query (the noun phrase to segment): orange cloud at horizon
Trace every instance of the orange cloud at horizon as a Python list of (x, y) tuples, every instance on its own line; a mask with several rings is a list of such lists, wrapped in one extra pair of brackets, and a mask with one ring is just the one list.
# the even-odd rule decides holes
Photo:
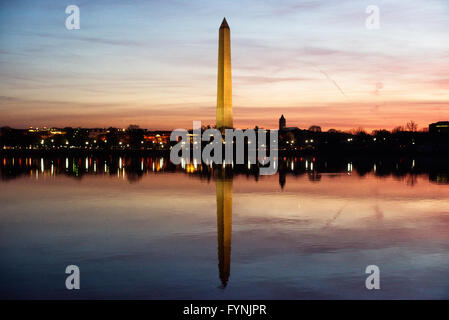
[[(199, 120), (205, 125), (215, 125), (215, 106), (211, 105), (189, 103), (184, 105), (167, 104), (163, 105), (148, 105), (124, 106), (120, 103), (78, 103), (47, 101), (31, 101), (12, 99), (3, 99), (3, 105), (10, 106), (4, 111), (0, 122), (0, 126), (8, 126), (20, 128), (45, 126), (50, 127), (106, 127), (110, 126), (124, 128), (131, 124), (136, 124), (143, 128), (155, 130), (172, 130), (176, 128), (192, 128), (192, 122)], [(354, 102), (304, 105), (298, 106), (261, 107), (251, 106), (234, 106), (234, 127), (243, 129), (257, 126), (270, 129), (278, 128), (278, 119), (283, 113), (287, 120), (287, 126), (296, 126), (302, 129), (306, 129), (313, 125), (321, 126), (323, 130), (335, 129), (342, 130), (347, 130), (361, 127), (368, 131), (376, 129), (386, 129), (390, 130), (398, 126), (404, 126), (408, 121), (413, 120), (418, 124), (418, 129), (427, 128), (430, 123), (440, 121), (449, 120), (449, 101), (433, 101), (421, 102), (393, 101), (376, 104), (372, 103), (358, 103)], [(42, 114), (30, 116), (30, 112), (34, 109), (40, 110)], [(24, 107), (15, 108), (19, 104)]]

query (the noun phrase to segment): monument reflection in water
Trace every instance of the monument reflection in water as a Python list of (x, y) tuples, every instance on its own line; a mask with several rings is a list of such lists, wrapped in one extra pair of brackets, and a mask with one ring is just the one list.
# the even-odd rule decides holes
[(232, 227), (232, 177), (226, 177), (226, 171), (223, 170), (218, 173), (216, 180), (217, 218), (218, 250), (219, 270), (219, 275), (223, 288), (226, 287), (230, 275), (231, 259), (231, 249)]

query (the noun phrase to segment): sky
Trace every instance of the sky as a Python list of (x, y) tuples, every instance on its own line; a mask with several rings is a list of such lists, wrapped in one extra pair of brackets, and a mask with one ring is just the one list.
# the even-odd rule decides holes
[[(215, 124), (217, 80), (218, 28), (225, 16), (231, 29), (234, 126), (240, 128), (260, 127), (277, 129), (279, 116), (284, 113), (288, 126), (307, 128), (312, 125), (343, 130), (362, 127), (368, 130), (383, 128), (391, 129), (414, 119), (420, 129), (435, 121), (449, 120), (449, 0), (322, 0), (219, 0), (160, 1), (122, 0), (34, 0), (0, 1), (0, 126), (24, 128), (31, 126), (125, 127), (132, 124), (151, 129), (191, 128), (194, 119), (206, 124)], [(76, 4), (80, 10), (80, 30), (67, 30), (65, 8)], [(371, 14), (366, 12), (367, 5), (376, 5), (379, 9), (379, 29), (368, 29), (364, 23)]]

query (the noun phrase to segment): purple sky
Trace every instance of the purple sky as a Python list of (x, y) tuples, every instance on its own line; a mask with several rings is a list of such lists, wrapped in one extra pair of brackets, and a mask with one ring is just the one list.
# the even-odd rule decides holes
[[(67, 1), (0, 1), (0, 126), (26, 127), (31, 126), (111, 126), (125, 127), (132, 123), (155, 129), (191, 128), (193, 120), (201, 120), (205, 124), (214, 124), (215, 118), (218, 28), (225, 15), (231, 28), (234, 118), (235, 126), (243, 128), (256, 126), (274, 128), (281, 114), (287, 117), (287, 125), (306, 128), (313, 124), (328, 128), (346, 129), (356, 127), (389, 129), (415, 119), (421, 129), (436, 120), (449, 120), (449, 2), (445, 0), (369, 1), (279, 1), (244, 0), (238, 1)], [(65, 7), (72, 4), (80, 6), (81, 29), (68, 31), (65, 27)], [(365, 25), (367, 5), (377, 5), (380, 10), (380, 30), (368, 30)]]

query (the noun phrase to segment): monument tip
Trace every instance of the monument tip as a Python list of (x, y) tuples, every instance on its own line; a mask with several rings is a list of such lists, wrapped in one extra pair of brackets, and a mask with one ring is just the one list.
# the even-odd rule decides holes
[(229, 28), (229, 26), (226, 20), (226, 18), (224, 18), (220, 27), (221, 28)]

